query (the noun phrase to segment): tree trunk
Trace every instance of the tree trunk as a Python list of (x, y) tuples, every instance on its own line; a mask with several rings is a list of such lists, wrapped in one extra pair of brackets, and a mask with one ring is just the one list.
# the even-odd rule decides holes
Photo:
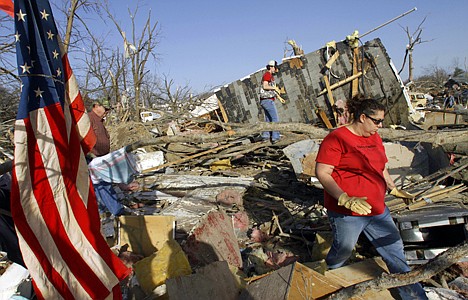
[(412, 52), (413, 52), (411, 48), (409, 51), (409, 82), (413, 82), (413, 59)]

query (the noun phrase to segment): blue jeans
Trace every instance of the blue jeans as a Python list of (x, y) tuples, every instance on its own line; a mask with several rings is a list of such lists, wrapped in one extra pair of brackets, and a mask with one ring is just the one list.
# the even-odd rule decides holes
[(99, 212), (102, 213), (108, 211), (114, 215), (117, 216), (123, 213), (125, 207), (118, 201), (116, 193), (113, 188), (111, 183), (103, 182), (102, 181), (97, 184), (93, 184), (98, 204)]
[[(259, 102), (264, 111), (265, 115), (265, 122), (279, 122), (279, 119), (276, 107), (273, 99), (263, 99)], [(270, 139), (270, 136), (272, 141), (276, 141), (280, 139), (280, 133), (277, 131), (264, 131), (266, 132), (262, 132), (262, 138), (265, 139)]]
[[(334, 269), (343, 266), (344, 264), (351, 255), (362, 231), (374, 246), (385, 262), (388, 268), (391, 273), (405, 273), (411, 271), (406, 261), (403, 249), (403, 244), (397, 228), (391, 216), (388, 207), (382, 214), (375, 216), (353, 216), (343, 215), (332, 211), (328, 211), (328, 216), (333, 232), (333, 243), (326, 259), (327, 264), (330, 269)], [(419, 283), (418, 283), (397, 288), (402, 299), (428, 299), (422, 287)]]

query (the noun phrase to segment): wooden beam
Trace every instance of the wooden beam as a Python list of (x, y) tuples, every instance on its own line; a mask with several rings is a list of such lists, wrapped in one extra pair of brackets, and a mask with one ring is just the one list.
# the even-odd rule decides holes
[[(353, 51), (353, 75), (356, 75), (358, 72), (359, 56), (358, 58), (359, 52), (359, 48), (354, 48)], [(351, 93), (352, 97), (355, 97), (359, 92), (359, 80), (358, 78), (354, 78), (352, 82), (352, 89)]]
[(323, 77), (324, 83), (325, 81), (325, 86), (327, 90), (327, 96), (330, 106), (332, 107), (335, 124), (336, 124), (337, 117), (336, 112), (333, 108), (335, 104), (334, 98), (332, 93), (332, 89), (330, 87), (329, 78), (328, 80), (328, 75), (324, 75)]
[(329, 102), (332, 107), (335, 103), (334, 100), (331, 87), (329, 81), (328, 76), (326, 75), (324, 76), (323, 77), (323, 81), (324, 79), (326, 89)]
[(218, 105), (222, 115), (223, 119), (224, 122), (227, 123), (229, 122), (227, 114), (221, 102), (218, 99)]
[(332, 125), (324, 111), (320, 108), (317, 108), (316, 113), (317, 111), (317, 114), (321, 119), (325, 125), (328, 129), (333, 128), (333, 125)]
[(332, 64), (335, 62), (339, 55), (339, 53), (337, 50), (328, 61), (325, 66), (328, 69), (330, 69)]
[[(337, 88), (348, 83), (353, 80), (361, 76), (362, 74), (362, 72), (358, 72), (358, 73), (347, 78), (341, 81), (330, 86), (331, 91), (332, 90)], [(325, 94), (326, 92), (327, 94), (327, 90), (325, 87), (317, 96), (317, 97)]]

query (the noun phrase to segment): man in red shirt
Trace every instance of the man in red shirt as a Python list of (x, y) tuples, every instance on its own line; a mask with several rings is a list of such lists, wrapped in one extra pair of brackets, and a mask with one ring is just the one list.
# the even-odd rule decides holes
[(105, 107), (100, 101), (95, 101), (92, 106), (92, 110), (88, 114), (93, 130), (96, 136), (96, 143), (94, 147), (91, 151), (92, 154), (97, 157), (105, 155), (110, 152), (110, 137), (108, 132), (104, 125), (105, 118), (111, 108)]
[[(110, 136), (104, 125), (105, 118), (107, 115), (110, 109), (97, 100), (92, 105), (92, 109), (88, 114), (93, 130), (96, 136), (96, 143), (94, 147), (88, 155), (88, 160), (90, 163), (92, 159), (96, 157), (100, 157), (110, 153)], [(92, 183), (97, 197), (99, 210), (102, 213), (108, 211), (114, 215), (117, 216), (125, 213), (125, 207), (117, 200), (117, 195), (111, 183), (100, 180), (102, 181)]]

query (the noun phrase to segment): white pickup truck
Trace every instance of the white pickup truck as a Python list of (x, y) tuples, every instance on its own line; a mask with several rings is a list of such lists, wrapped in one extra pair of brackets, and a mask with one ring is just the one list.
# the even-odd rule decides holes
[(140, 116), (143, 123), (150, 121), (156, 120), (162, 116), (160, 113), (156, 112), (144, 111), (145, 112), (140, 112)]

